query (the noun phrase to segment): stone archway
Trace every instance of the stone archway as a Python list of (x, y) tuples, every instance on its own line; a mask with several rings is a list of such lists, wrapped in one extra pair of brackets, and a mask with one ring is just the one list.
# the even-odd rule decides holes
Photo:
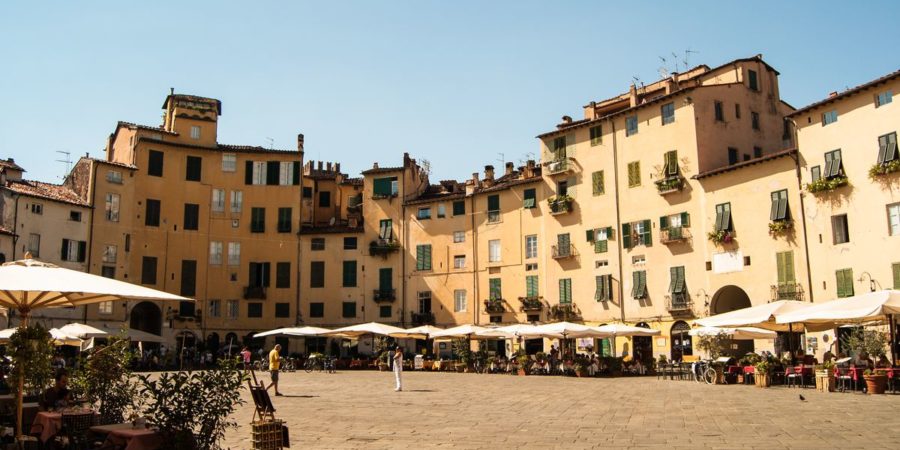
[(152, 302), (148, 301), (143, 301), (132, 308), (130, 315), (130, 321), (129, 325), (131, 329), (134, 329), (147, 332), (158, 336), (161, 335), (162, 323), (162, 314), (159, 306)]
[[(712, 315), (725, 313), (752, 306), (750, 299), (744, 290), (737, 286), (732, 285), (728, 285), (721, 288), (714, 294), (710, 307), (710, 314)], [(754, 340), (733, 340), (731, 345), (732, 355), (738, 357), (750, 352), (754, 351)]]

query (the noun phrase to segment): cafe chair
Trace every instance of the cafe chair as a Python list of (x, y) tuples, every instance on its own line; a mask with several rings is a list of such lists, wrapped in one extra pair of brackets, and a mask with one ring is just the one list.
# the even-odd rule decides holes
[(849, 385), (854, 392), (857, 387), (856, 370), (852, 365), (849, 369), (845, 367), (838, 367), (837, 370), (836, 381), (837, 387), (840, 392), (845, 392)]
[(61, 433), (68, 439), (70, 448), (77, 449), (85, 449), (89, 448), (90, 441), (88, 437), (89, 428), (94, 425), (94, 415), (92, 411), (87, 413), (62, 414), (62, 429)]

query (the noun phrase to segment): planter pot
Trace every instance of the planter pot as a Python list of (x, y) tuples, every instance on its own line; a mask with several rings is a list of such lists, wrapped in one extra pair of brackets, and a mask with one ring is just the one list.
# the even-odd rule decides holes
[(770, 382), (769, 378), (767, 374), (761, 374), (757, 373), (754, 378), (756, 386), (760, 388), (767, 388), (770, 386)]
[(835, 377), (833, 371), (827, 370), (818, 370), (815, 372), (816, 384), (816, 389), (823, 392), (834, 392), (836, 383), (835, 382)]
[(882, 374), (875, 375), (863, 375), (867, 386), (867, 393), (871, 395), (880, 394), (884, 394), (886, 386), (887, 380), (887, 376)]
[(517, 371), (517, 375), (520, 376), (526, 376), (527, 374), (526, 370), (522, 368), (519, 368)]

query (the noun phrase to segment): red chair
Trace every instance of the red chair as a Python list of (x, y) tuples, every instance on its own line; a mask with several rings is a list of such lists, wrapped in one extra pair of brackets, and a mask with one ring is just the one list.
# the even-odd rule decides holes
[(795, 383), (799, 383), (799, 386), (804, 387), (806, 386), (805, 380), (808, 373), (812, 371), (807, 369), (802, 363), (800, 366), (792, 367), (788, 367), (785, 372), (785, 377), (787, 386), (790, 387)]
[(842, 392), (846, 392), (846, 389), (849, 385), (854, 392), (857, 389), (858, 375), (857, 369), (852, 365), (848, 368), (836, 368), (836, 380), (838, 385), (838, 389)]
[(743, 366), (744, 380), (744, 384), (755, 384), (755, 366)]

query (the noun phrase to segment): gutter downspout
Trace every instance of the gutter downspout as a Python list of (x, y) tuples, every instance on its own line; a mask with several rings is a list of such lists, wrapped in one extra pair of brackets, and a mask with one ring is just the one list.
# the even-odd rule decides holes
[(403, 192), (401, 198), (401, 214), (399, 222), (402, 229), (403, 242), (401, 256), (401, 292), (402, 300), (401, 304), (400, 321), (401, 327), (405, 327), (405, 314), (407, 311), (407, 288), (408, 280), (406, 268), (407, 264), (407, 258), (405, 253), (409, 250), (408, 232), (406, 224), (405, 203), (407, 192), (407, 186), (406, 167), (404, 167), (403, 174)]
[[(809, 288), (809, 302), (814, 303), (814, 293), (811, 270), (807, 223), (806, 222), (805, 198), (802, 186), (802, 178), (799, 160), (799, 146), (797, 146), (797, 153), (791, 156), (795, 163), (795, 169), (799, 191), (800, 206), (802, 225), (804, 237), (804, 246), (805, 260), (807, 276), (807, 280)], [(795, 130), (797, 130), (796, 123), (791, 120)], [(796, 138), (797, 143), (800, 140)]]
[[(616, 233), (621, 233), (622, 228), (620, 210), (621, 209), (619, 194), (618, 171), (616, 130), (612, 118), (607, 118), (607, 122), (611, 130), (614, 165), (613, 164), (615, 202), (616, 218)], [(620, 304), (620, 318), (623, 323), (625, 322), (625, 306), (623, 285), (624, 281), (623, 260), (623, 249), (622, 244), (623, 240), (621, 236), (617, 241), (618, 271), (619, 279), (618, 291)], [(613, 341), (613, 348), (615, 344)], [(613, 351), (615, 355), (614, 347)]]
[(300, 158), (298, 196), (298, 229), (296, 237), (297, 249), (296, 280), (295, 286), (296, 292), (295, 325), (299, 326), (302, 324), (301, 293), (300, 288), (301, 284), (302, 264), (302, 245), (301, 238), (303, 210), (303, 196), (304, 152), (300, 150)]
[(477, 240), (478, 234), (475, 216), (475, 192), (470, 197), (470, 213), (472, 229), (472, 234), (473, 274), (473, 323), (477, 325), (480, 323), (479, 319), (480, 317), (478, 305), (479, 292), (478, 273), (479, 269), (478, 248)]
[[(94, 227), (94, 221), (96, 193), (96, 180), (98, 163), (94, 161), (91, 161), (92, 170), (89, 184), (90, 194), (90, 204), (91, 206), (89, 218), (90, 216), (88, 243), (87, 249), (88, 253), (86, 258), (87, 260), (87, 273), (91, 273), (91, 260), (93, 243)], [(87, 305), (84, 306), (83, 323), (87, 325), (88, 315), (88, 307)]]

